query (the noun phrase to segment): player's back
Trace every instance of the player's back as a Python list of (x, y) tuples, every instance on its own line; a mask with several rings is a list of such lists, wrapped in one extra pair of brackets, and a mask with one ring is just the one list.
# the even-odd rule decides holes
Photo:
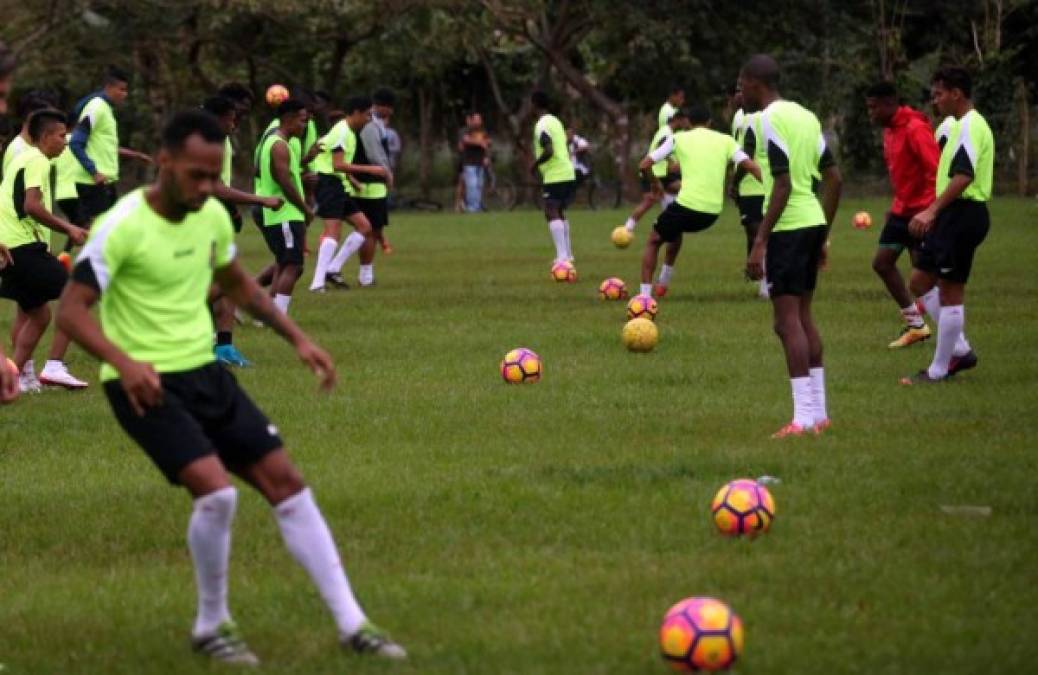
[(681, 131), (674, 134), (674, 154), (681, 168), (681, 186), (677, 201), (688, 208), (707, 213), (720, 213), (723, 207), (725, 182), (728, 163), (740, 149), (738, 143), (730, 136), (705, 127), (698, 127), (687, 131)]
[(768, 204), (773, 190), (775, 173), (788, 172), (791, 186), (789, 200), (775, 229), (779, 230), (825, 224), (824, 215), (814, 191), (815, 180), (819, 177), (818, 165), (825, 150), (825, 143), (817, 117), (811, 111), (792, 101), (780, 100), (774, 102), (764, 110), (759, 119), (760, 135), (766, 144), (771, 170), (764, 175)]

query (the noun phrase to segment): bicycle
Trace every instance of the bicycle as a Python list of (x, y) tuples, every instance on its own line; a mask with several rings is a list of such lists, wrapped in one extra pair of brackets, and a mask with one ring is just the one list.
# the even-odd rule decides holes
[(485, 176), (483, 199), (484, 209), (498, 211), (511, 210), (516, 206), (517, 192), (514, 184), (506, 178), (498, 177), (491, 165), (484, 168)]

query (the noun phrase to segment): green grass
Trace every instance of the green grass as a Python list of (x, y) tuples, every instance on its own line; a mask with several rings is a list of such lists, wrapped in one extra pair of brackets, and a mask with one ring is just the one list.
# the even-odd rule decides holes
[[(884, 346), (899, 330), (899, 314), (869, 267), (879, 228), (863, 234), (846, 225), (855, 209), (869, 208), (879, 222), (882, 201), (845, 202), (816, 307), (824, 338), (834, 430), (823, 437), (774, 442), (767, 436), (791, 417), (789, 387), (768, 307), (741, 278), (743, 239), (731, 207), (709, 232), (688, 238), (658, 320), (662, 341), (651, 355), (628, 354), (618, 341), (624, 307), (596, 299), (597, 282), (616, 274), (636, 288), (637, 259), (652, 218), (642, 222), (635, 246), (619, 252), (607, 240), (621, 213), (572, 213), (580, 282), (568, 287), (547, 280), (552, 247), (542, 217), (532, 212), (473, 217), (397, 215), (389, 232), (398, 253), (377, 259), (378, 289), (318, 296), (299, 291), (291, 314), (337, 357), (342, 381), (336, 393), (323, 397), (287, 347), (266, 329), (240, 328), (236, 340), (258, 367), (239, 373), (244, 386), (275, 421), (311, 484), (339, 542), (351, 578), (370, 615), (406, 644), (414, 658), (401, 667), (349, 658), (337, 649), (331, 620), (303, 573), (285, 552), (269, 510), (255, 493), (243, 493), (233, 535), (231, 603), (244, 632), (271, 673), (661, 673), (655, 634), (663, 611), (685, 595), (712, 595), (727, 600), (746, 622), (745, 673), (962, 673), (1026, 671), (1038, 656), (1036, 579), (1038, 344), (1038, 209), (1035, 202), (1004, 199), (993, 204), (993, 229), (978, 255), (968, 299), (968, 330), (981, 366), (944, 387), (905, 390), (895, 381), (929, 362), (933, 343), (892, 354)], [(193, 579), (184, 537), (190, 501), (167, 484), (116, 426), (96, 382), (87, 393), (46, 392), (0, 410), (0, 661), (9, 673), (185, 673), (222, 671), (193, 657), (185, 647), (195, 605)], [(725, 540), (714, 532), (707, 508), (714, 491), (730, 478), (778, 475), (774, 531), (756, 542)], [(526, 345), (544, 357), (546, 377), (534, 386), (506, 387), (496, 372), (502, 354)], [(944, 515), (939, 505), (991, 505), (990, 519)], [(252, 229), (242, 238), (246, 261), (254, 269), (268, 259)], [(95, 364), (75, 350), (72, 371), (95, 378)]]

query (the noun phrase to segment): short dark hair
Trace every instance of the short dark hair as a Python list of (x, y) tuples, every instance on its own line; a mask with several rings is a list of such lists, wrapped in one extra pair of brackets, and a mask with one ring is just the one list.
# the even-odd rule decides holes
[(866, 98), (882, 99), (887, 100), (897, 100), (897, 90), (894, 84), (888, 81), (880, 81), (869, 87), (866, 92)]
[(707, 107), (698, 103), (687, 106), (686, 113), (691, 124), (705, 124), (710, 122), (711, 118), (711, 113)]
[(201, 107), (204, 110), (219, 118), (236, 112), (236, 105), (235, 101), (228, 97), (221, 95), (217, 95), (205, 99)]
[(58, 110), (51, 108), (44, 108), (35, 111), (28, 116), (28, 130), (29, 136), (33, 143), (37, 143), (48, 130), (56, 124), (67, 124), (67, 118), (65, 114)]
[(0, 78), (5, 78), (10, 76), (17, 67), (17, 59), (13, 51), (8, 48), (4, 42), (0, 41)]
[(669, 90), (669, 95), (673, 95), (679, 93), (685, 93), (685, 87), (678, 83), (672, 83)]
[(232, 81), (221, 86), (217, 94), (233, 100), (239, 103), (251, 102), (256, 99), (252, 91), (242, 83)]
[(965, 68), (958, 66), (945, 66), (936, 71), (931, 80), (931, 84), (940, 84), (947, 89), (959, 89), (966, 98), (970, 98), (972, 94), (972, 82), (970, 74)]
[(171, 117), (164, 128), (162, 134), (162, 147), (168, 150), (177, 151), (182, 149), (188, 138), (198, 134), (206, 143), (223, 143), (226, 136), (216, 117), (204, 110), (197, 109), (178, 112)]
[(276, 115), (279, 119), (285, 116), (307, 108), (306, 104), (298, 98), (290, 97), (281, 103), (276, 110)]
[(20, 97), (17, 105), (15, 111), (18, 118), (25, 121), (30, 117), (31, 113), (39, 110), (58, 107), (56, 97), (49, 93), (41, 90), (31, 90)]
[(129, 84), (131, 80), (129, 73), (118, 66), (110, 65), (106, 67), (103, 76), (103, 81), (104, 85), (114, 84), (120, 82)]
[(755, 54), (746, 62), (742, 69), (742, 73), (747, 77), (759, 81), (772, 90), (777, 88), (780, 82), (780, 71), (779, 66), (775, 59), (769, 55), (765, 54)]
[(536, 90), (531, 93), (530, 98), (532, 104), (538, 108), (544, 110), (551, 110), (551, 100), (548, 94), (542, 90)]
[(316, 101), (320, 101), (326, 103), (333, 103), (333, 97), (327, 91), (318, 89), (313, 92), (313, 97)]
[(369, 110), (372, 106), (372, 100), (369, 96), (359, 95), (348, 98), (345, 103), (345, 107), (343, 111), (347, 116), (357, 111), (364, 111)]
[(384, 87), (380, 87), (373, 92), (372, 96), (373, 104), (388, 107), (395, 107), (396, 99), (395, 93), (391, 89)]

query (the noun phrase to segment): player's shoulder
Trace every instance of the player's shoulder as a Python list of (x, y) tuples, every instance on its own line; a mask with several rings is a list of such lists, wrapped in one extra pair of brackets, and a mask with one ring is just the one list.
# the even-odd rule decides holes
[(987, 136), (991, 136), (992, 134), (990, 127), (985, 117), (978, 111), (974, 108), (969, 111), (962, 119), (960, 123), (968, 129), (971, 134), (976, 133), (980, 133)]

